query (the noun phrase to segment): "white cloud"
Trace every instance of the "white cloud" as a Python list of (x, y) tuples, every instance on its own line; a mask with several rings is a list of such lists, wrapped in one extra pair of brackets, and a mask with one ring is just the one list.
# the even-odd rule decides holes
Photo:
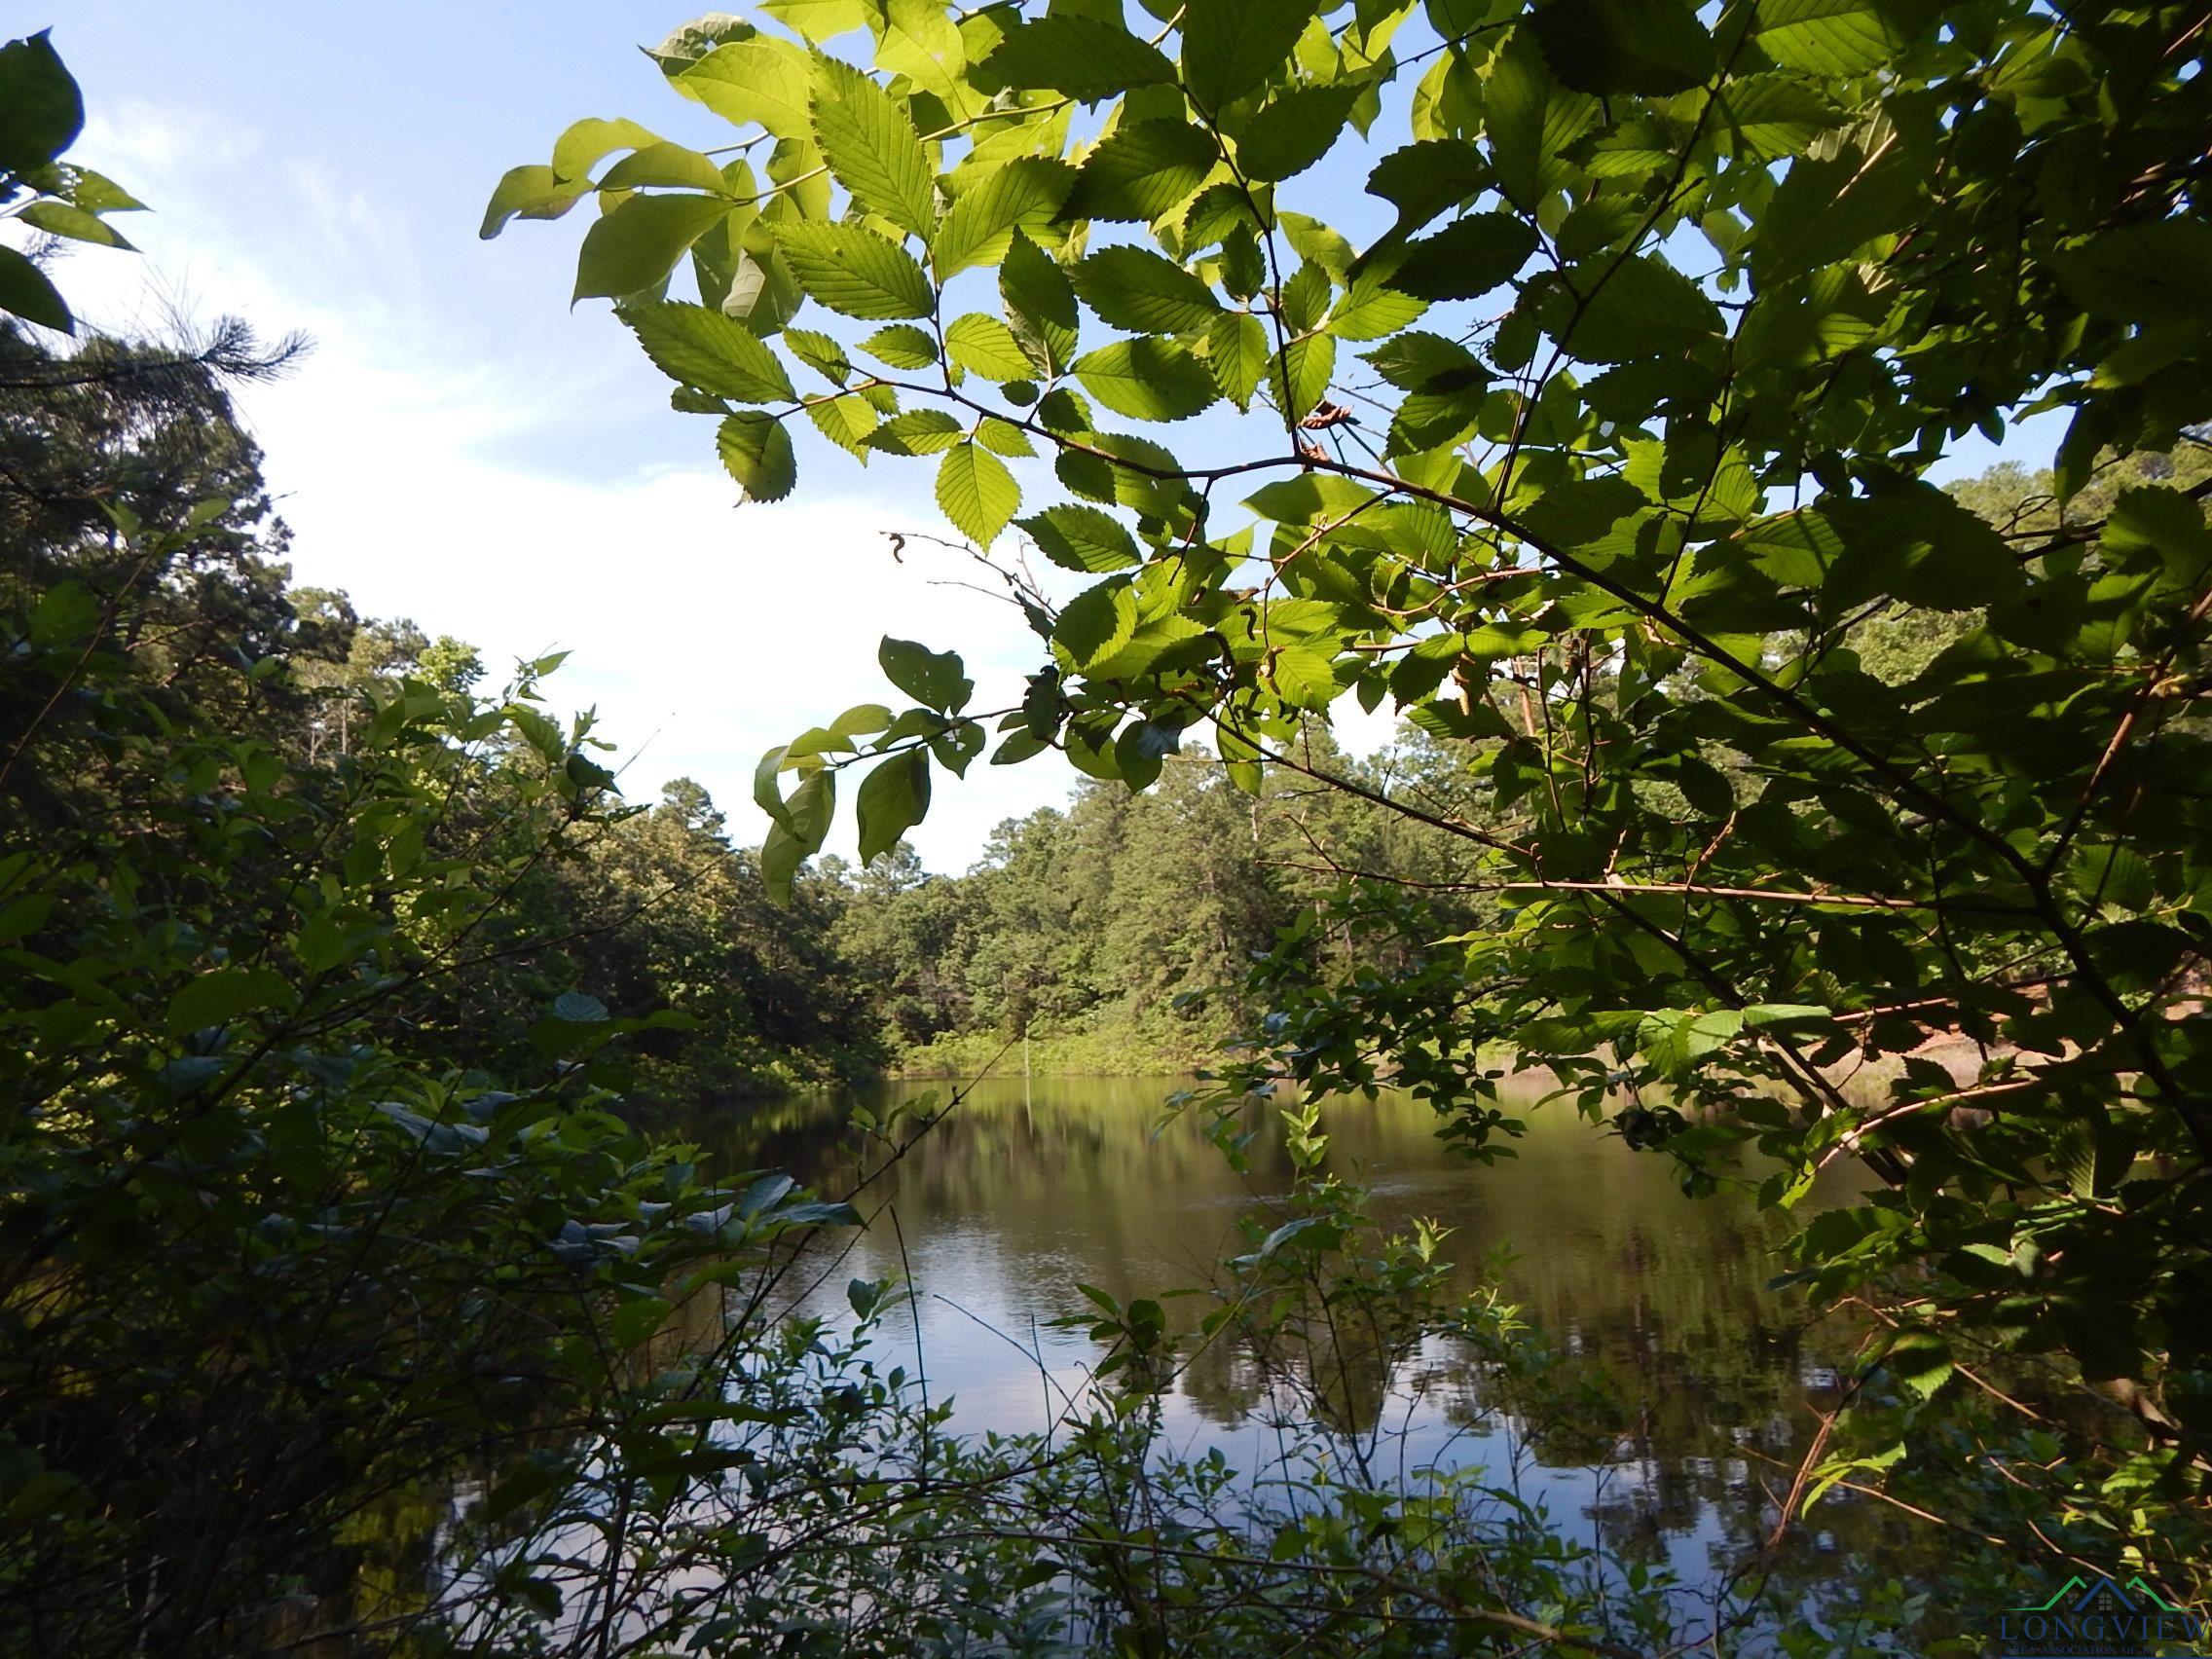
[[(128, 222), (144, 258), (88, 252), (71, 261), (65, 281), (81, 312), (105, 327), (156, 327), (166, 314), (239, 313), (268, 334), (304, 330), (314, 350), (287, 381), (244, 392), (240, 410), (265, 450), (267, 477), (293, 531), (297, 580), (348, 589), (365, 614), (401, 615), (477, 644), (494, 669), (560, 647), (573, 654), (546, 690), (555, 705), (597, 706), (631, 797), (650, 800), (666, 778), (690, 774), (711, 789), (744, 840), (765, 829), (749, 800), (757, 755), (858, 701), (898, 701), (874, 662), (885, 633), (964, 651), (981, 710), (1014, 704), (1038, 649), (1014, 608), (954, 585), (976, 573), (951, 552), (917, 540), (895, 562), (884, 532), (941, 529), (922, 477), (827, 456), (803, 469), (800, 500), (737, 507), (735, 487), (712, 461), (706, 423), (669, 418), (662, 383), (605, 315), (564, 316), (550, 291), (563, 256), (545, 240), (499, 265), (464, 241), (425, 261), (401, 190), (385, 199), (360, 190), (328, 163), (193, 108), (128, 101), (93, 122), (78, 151), (160, 210)], [(1063, 799), (1074, 772), (1049, 755), (1012, 769), (977, 764), (966, 781), (940, 780), (929, 820), (911, 837), (932, 868), (965, 868), (997, 820)], [(1390, 715), (1363, 717), (1348, 698), (1337, 710), (1340, 739), (1360, 753), (1388, 741)], [(849, 809), (830, 849), (853, 850)], [(507, 291), (527, 269), (528, 298)]]
[[(346, 587), (365, 613), (402, 616), (478, 644), (494, 667), (561, 647), (574, 653), (546, 690), (554, 703), (597, 707), (632, 797), (649, 799), (668, 777), (686, 773), (707, 784), (748, 840), (764, 827), (750, 804), (751, 771), (759, 753), (859, 701), (898, 701), (874, 663), (878, 638), (893, 634), (966, 652), (979, 710), (1015, 703), (1037, 647), (1013, 608), (942, 582), (966, 577), (952, 554), (916, 542), (896, 562), (884, 532), (939, 528), (925, 494), (911, 512), (846, 461), (825, 462), (806, 500), (737, 507), (735, 485), (713, 464), (704, 422), (684, 424), (673, 467), (533, 465), (532, 439), (561, 423), (600, 417), (611, 427), (656, 415), (660, 391), (648, 369), (610, 385), (604, 365), (538, 362), (483, 341), (456, 345), (458, 315), (423, 278), (406, 225), (306, 157), (289, 158), (244, 222), (219, 214), (199, 188), (204, 157), (266, 159), (270, 147), (188, 112), (133, 103), (94, 129), (81, 148), (164, 212), (129, 223), (144, 259), (89, 253), (71, 261), (67, 281), (84, 313), (105, 326), (149, 326), (179, 305), (201, 315), (236, 311), (269, 333), (305, 329), (315, 350), (287, 381), (244, 392), (240, 408), (266, 453), (266, 474), (295, 534), (294, 570), (301, 584)], [(965, 784), (941, 780), (930, 819), (912, 837), (934, 868), (965, 867), (997, 819), (1062, 798), (1073, 774), (1053, 756), (1014, 768), (975, 767)], [(830, 846), (852, 850), (850, 815)]]

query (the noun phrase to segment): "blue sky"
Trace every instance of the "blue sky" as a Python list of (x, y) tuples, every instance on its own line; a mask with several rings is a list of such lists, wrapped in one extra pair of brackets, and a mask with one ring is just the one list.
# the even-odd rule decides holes
[[(86, 251), (62, 278), (83, 312), (111, 326), (152, 325), (167, 311), (242, 313), (270, 334), (304, 329), (317, 347), (298, 375), (244, 401), (295, 540), (298, 579), (349, 588), (362, 608), (472, 640), (496, 667), (559, 646), (574, 653), (550, 689), (556, 702), (598, 708), (638, 799), (680, 772), (707, 783), (747, 841), (763, 828), (747, 798), (757, 754), (852, 703), (889, 698), (873, 660), (885, 632), (966, 652), (983, 708), (1014, 701), (1037, 647), (1010, 608), (947, 583), (969, 574), (948, 553), (890, 560), (885, 531), (941, 530), (925, 467), (879, 463), (866, 470), (802, 430), (800, 489), (789, 503), (740, 508), (711, 451), (711, 423), (668, 410), (667, 385), (597, 301), (569, 310), (573, 252), (590, 209), (479, 241), (483, 203), (506, 166), (545, 159), (555, 134), (579, 116), (626, 116), (695, 146), (727, 141), (728, 128), (670, 91), (639, 49), (692, 14), (632, 5), (243, 4), (243, 0), (72, 0), (9, 31), (55, 23), (54, 40), (84, 87), (92, 121), (74, 158), (108, 172), (157, 210), (123, 222), (144, 257)], [(943, 787), (914, 840), (933, 868), (964, 868), (997, 819), (1063, 798), (1073, 773), (1050, 756)], [(1283, 199), (1359, 237), (1378, 228), (1360, 156), (1333, 157)], [(1233, 427), (1211, 415), (1180, 430), (1188, 460), (1220, 452)], [(1361, 750), (1386, 736), (1388, 720), (1354, 719), (1347, 704), (1340, 735)], [(2056, 431), (2033, 431), (2009, 447), (2022, 461), (2045, 461)], [(1973, 438), (1938, 476), (1978, 469), (1995, 452)], [(1040, 463), (1016, 463), (1033, 503), (1046, 480)]]
[[(625, 790), (649, 800), (667, 777), (687, 772), (712, 788), (746, 841), (762, 830), (748, 794), (758, 754), (852, 703), (891, 698), (873, 659), (886, 632), (966, 651), (983, 698), (1014, 701), (1037, 647), (1010, 608), (934, 581), (966, 576), (949, 555), (892, 563), (883, 531), (941, 530), (922, 467), (860, 467), (803, 434), (801, 499), (743, 510), (712, 454), (712, 423), (669, 411), (667, 385), (597, 301), (569, 310), (573, 253), (589, 209), (483, 243), (475, 234), (491, 188), (507, 166), (544, 159), (557, 132), (581, 115), (630, 115), (680, 140), (723, 141), (729, 129), (670, 92), (638, 49), (691, 14), (608, 6), (150, 4), (73, 0), (54, 14), (55, 41), (85, 90), (91, 121), (74, 158), (108, 172), (156, 209), (122, 222), (142, 256), (84, 251), (61, 278), (83, 312), (109, 326), (151, 325), (171, 306), (203, 318), (235, 311), (270, 334), (303, 328), (316, 349), (296, 376), (243, 401), (295, 540), (298, 580), (349, 588), (362, 608), (477, 642), (496, 667), (559, 646), (574, 652), (548, 690), (557, 703), (596, 707), (626, 760)], [(914, 840), (933, 868), (964, 868), (999, 818), (1063, 799), (1074, 774), (1050, 755), (943, 788)]]

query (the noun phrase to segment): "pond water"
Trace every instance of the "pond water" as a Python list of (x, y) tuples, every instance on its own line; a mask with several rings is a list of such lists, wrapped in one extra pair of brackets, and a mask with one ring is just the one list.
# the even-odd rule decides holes
[[(1581, 1429), (1543, 1433), (1468, 1396), (1467, 1369), (1426, 1350), (1407, 1365), (1387, 1402), (1392, 1462), (1484, 1463), (1489, 1478), (1547, 1506), (1567, 1530), (1622, 1560), (1667, 1561), (1689, 1585), (1716, 1583), (1763, 1539), (1860, 1333), (1834, 1320), (1817, 1324), (1789, 1292), (1769, 1290), (1784, 1224), (1739, 1192), (1686, 1198), (1667, 1158), (1633, 1150), (1561, 1104), (1533, 1112), (1516, 1157), (1487, 1167), (1452, 1155), (1435, 1137), (1432, 1112), (1407, 1097), (1330, 1103), (1331, 1168), (1371, 1188), (1381, 1220), (1433, 1219), (1454, 1230), (1447, 1247), (1467, 1288), (1481, 1284), (1493, 1251), (1512, 1250), (1501, 1275), (1508, 1296), (1567, 1358)], [(862, 1202), (870, 1226), (832, 1242), (800, 1307), (847, 1321), (846, 1280), (909, 1275), (915, 1292), (882, 1332), (887, 1360), (924, 1371), (933, 1398), (954, 1398), (956, 1429), (1042, 1430), (1064, 1396), (1080, 1390), (1101, 1346), (1050, 1321), (1085, 1309), (1079, 1282), (1125, 1299), (1217, 1280), (1219, 1258), (1242, 1251), (1236, 1217), (1289, 1186), (1288, 1160), (1264, 1134), (1246, 1175), (1234, 1172), (1195, 1120), (1160, 1124), (1174, 1079), (1015, 1079), (979, 1084)], [(778, 1168), (836, 1195), (864, 1168), (851, 1112), (952, 1086), (915, 1083), (857, 1096), (810, 1096), (706, 1116), (688, 1126), (726, 1169)], [(1258, 1467), (1271, 1448), (1248, 1371), (1224, 1345), (1188, 1369), (1165, 1401), (1166, 1427), (1181, 1451), (1217, 1446), (1241, 1466)], [(1924, 1565), (1932, 1539), (1887, 1508), (1840, 1493), (1788, 1543), (1783, 1568), (1814, 1578)], [(1818, 1186), (1806, 1205), (1837, 1203), (1857, 1190), (1847, 1176)], [(1205, 1305), (1168, 1303), (1172, 1323), (1194, 1325)], [(1518, 1090), (1531, 1107), (1547, 1085), (1531, 1077)]]

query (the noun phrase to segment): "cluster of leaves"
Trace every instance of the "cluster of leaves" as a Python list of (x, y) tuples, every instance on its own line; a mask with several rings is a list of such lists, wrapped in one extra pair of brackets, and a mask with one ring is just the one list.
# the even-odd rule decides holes
[[(48, 236), (122, 249), (130, 246), (106, 221), (108, 215), (144, 206), (103, 174), (60, 160), (81, 132), (85, 113), (78, 86), (43, 32), (0, 46), (0, 215)], [(25, 251), (0, 245), (0, 313), (66, 333), (74, 331), (75, 320), (59, 290)]]
[[(2208, 1480), (2212, 1027), (2200, 1000), (2212, 917), (2201, 716), (2212, 565), (2201, 469), (2123, 459), (2200, 453), (2212, 396), (2201, 298), (2212, 253), (2200, 194), (2212, 44), (2194, 7), (1825, 0), (1285, 3), (1192, 0), (1138, 31), (1119, 4), (950, 11), (928, 0), (766, 6), (793, 35), (710, 18), (655, 55), (671, 88), (734, 123), (736, 158), (721, 164), (625, 123), (583, 123), (501, 185), (485, 228), (598, 196), (576, 292), (608, 296), (756, 499), (793, 488), (796, 416), (862, 461), (930, 457), (946, 517), (987, 553), (1012, 527), (1085, 585), (1062, 605), (1019, 586), (1045, 659), (1019, 707), (977, 715), (958, 660), (890, 645), (885, 664), (915, 709), (857, 708), (762, 762), (774, 873), (822, 844), (838, 771), (860, 763), (863, 843), (883, 848), (926, 808), (931, 761), (960, 773), (999, 725), (1001, 762), (1054, 745), (1088, 775), (1145, 789), (1187, 737), (1203, 734), (1245, 788), (1340, 697), (1389, 704), (1459, 759), (1460, 788), (1392, 801), (1460, 843), (1455, 890), (1495, 899), (1497, 923), (1425, 953), (1417, 977), (1318, 998), (1269, 1065), (1336, 1088), (1397, 1069), (1482, 1115), (1484, 1042), (1555, 1068), (1584, 1105), (1710, 1180), (1746, 1142), (1781, 1161), (1762, 1196), (1786, 1208), (1835, 1160), (1859, 1161), (1879, 1190), (1799, 1234), (1802, 1281), (1822, 1296), (1908, 1288), (1888, 1367), (1924, 1405), (1985, 1349), (2088, 1382), (2126, 1407), (2080, 1444), (2057, 1485), (2115, 1518), (2112, 1549), (2163, 1565)], [(2065, 423), (2046, 505), (1993, 525), (1928, 480), (1960, 439), (2043, 414)], [(1838, 1071), (1869, 1059), (1894, 1078), (1871, 1105)], [(1062, 499), (1023, 506), (1047, 459)], [(1256, 484), (1225, 526), (1216, 493)], [(697, 300), (669, 296), (686, 252)]]

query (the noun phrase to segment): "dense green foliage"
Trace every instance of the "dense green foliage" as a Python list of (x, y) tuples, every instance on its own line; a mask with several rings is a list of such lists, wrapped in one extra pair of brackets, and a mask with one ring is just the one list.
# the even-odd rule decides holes
[[(1410, 1491), (1335, 1469), (1326, 1390), (1382, 1388), (1407, 1342), (1455, 1329), (1471, 1373), (1506, 1375), (1522, 1347), (1511, 1309), (1445, 1292), (1429, 1240), (1354, 1230), (1356, 1194), (1330, 1189), (1340, 1247), (1266, 1245), (1264, 1218), (1212, 1329), (1282, 1368), (1289, 1496), (1247, 1491), (1219, 1457), (1184, 1458), (1157, 1446), (1165, 1321), (1154, 1301), (1098, 1306), (1112, 1387), (1075, 1400), (1048, 1436), (956, 1442), (919, 1381), (875, 1357), (888, 1286), (855, 1279), (844, 1331), (785, 1313), (793, 1287), (825, 1270), (806, 1242), (862, 1217), (771, 1172), (719, 1170), (631, 1126), (630, 1112), (866, 1059), (866, 1005), (836, 985), (842, 884), (808, 878), (771, 919), (762, 877), (696, 788), (676, 785), (650, 813), (622, 805), (587, 723), (549, 716), (535, 662), (488, 699), (474, 652), (403, 622), (363, 622), (340, 594), (287, 591), (284, 544), (225, 387), (284, 363), (230, 323), (189, 348), (92, 340), (71, 355), (0, 330), (0, 1067), (14, 1108), (0, 1131), (0, 1648), (29, 1653), (774, 1651), (793, 1654), (1167, 1649), (1196, 1622), (1259, 1652), (1292, 1640), (1376, 1651), (1437, 1651), (1464, 1630), (1615, 1653), (1599, 1629), (1658, 1634), (1675, 1625), (1662, 1581), (1610, 1597), (1603, 1560), (1555, 1536), (1541, 1512), (1445, 1472)], [(938, 1120), (920, 1106), (867, 1122), (858, 1198)], [(1317, 1349), (1332, 1306), (1388, 1330), (1387, 1342)]]
[[(584, 122), (498, 188), (484, 232), (598, 198), (574, 290), (615, 305), (751, 499), (793, 491), (800, 418), (858, 460), (930, 471), (945, 517), (989, 557), (1019, 534), (1082, 585), (1006, 571), (1038, 634), (1039, 670), (1017, 707), (979, 711), (959, 658), (887, 641), (883, 666), (911, 708), (862, 704), (765, 757), (758, 780), (775, 882), (820, 846), (849, 771), (864, 852), (886, 849), (928, 809), (933, 775), (1058, 748), (1090, 776), (1146, 791), (1184, 745), (1203, 738), (1247, 792), (1302, 765), (1296, 734), (1344, 695), (1396, 706), (1454, 757), (1451, 789), (1389, 803), (1457, 844), (1449, 889), (1495, 903), (1484, 925), (1445, 937), (1426, 905), (1354, 888), (1342, 914), (1399, 956), (1348, 976), (1314, 973), (1303, 930), (1262, 971), (1265, 1051), (1223, 1089), (1279, 1071), (1322, 1092), (1407, 1081), (1479, 1152), (1515, 1126), (1494, 1109), (1486, 1051), (1553, 1068), (1582, 1110), (1678, 1159), (1693, 1191), (1726, 1179), (1742, 1148), (1775, 1161), (1761, 1197), (1788, 1211), (1825, 1164), (1856, 1160), (1879, 1187), (1795, 1235), (1806, 1294), (1875, 1309), (1846, 1413), (1786, 1498), (1790, 1509), (1842, 1477), (1883, 1481), (1988, 1536), (2200, 1585), (2212, 1396), (2212, 1022), (2201, 998), (2212, 922), (2203, 695), (2212, 556), (2195, 454), (2212, 412), (2202, 136), (2212, 122), (2211, 38), (2195, 7), (1769, 0), (1723, 5), (1239, 0), (948, 9), (930, 0), (788, 0), (761, 25), (710, 18), (654, 55), (672, 90), (731, 121), (735, 144), (710, 158), (628, 123)], [(2039, 414), (2064, 421), (2048, 496), (1995, 527), (1928, 481), (1959, 439)], [(1848, 1090), (1845, 1072), (1879, 1059), (1887, 1088)]]

